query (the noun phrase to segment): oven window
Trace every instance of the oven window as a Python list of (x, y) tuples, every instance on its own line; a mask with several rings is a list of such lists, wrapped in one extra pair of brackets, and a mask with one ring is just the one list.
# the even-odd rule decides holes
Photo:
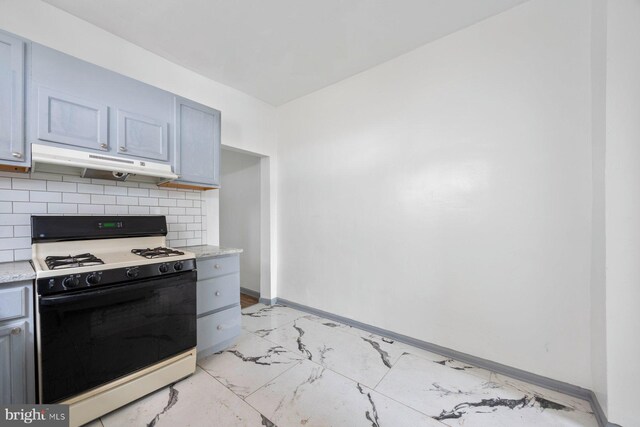
[(69, 295), (41, 298), (39, 307), (40, 313), (40, 339), (42, 391), (40, 398), (41, 403), (51, 403), (68, 398), (159, 362), (196, 346), (196, 271), (169, 276)]

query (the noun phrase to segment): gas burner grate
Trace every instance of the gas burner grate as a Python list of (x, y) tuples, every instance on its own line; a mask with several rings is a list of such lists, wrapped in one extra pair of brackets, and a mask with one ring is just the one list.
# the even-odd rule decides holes
[(131, 251), (132, 253), (149, 259), (174, 256), (184, 255), (184, 252), (179, 251), (171, 249), (164, 247), (157, 247), (152, 249), (151, 248), (141, 249), (132, 249)]
[(102, 260), (89, 253), (84, 254), (63, 256), (46, 256), (45, 261), (47, 267), (51, 270), (80, 267), (105, 264)]

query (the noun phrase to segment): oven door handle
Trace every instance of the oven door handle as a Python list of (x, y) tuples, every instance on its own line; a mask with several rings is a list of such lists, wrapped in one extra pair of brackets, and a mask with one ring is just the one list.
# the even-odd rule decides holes
[[(189, 279), (189, 273), (182, 273), (178, 276), (173, 276), (176, 280), (159, 285), (155, 279), (149, 279), (134, 285), (130, 284), (120, 285), (113, 287), (106, 287), (103, 289), (97, 289), (71, 294), (48, 296), (41, 296), (39, 303), (42, 306), (48, 306), (75, 303), (106, 296), (115, 296), (130, 293), (135, 293), (149, 289), (160, 289), (176, 285)], [(170, 276), (165, 276), (164, 280)]]

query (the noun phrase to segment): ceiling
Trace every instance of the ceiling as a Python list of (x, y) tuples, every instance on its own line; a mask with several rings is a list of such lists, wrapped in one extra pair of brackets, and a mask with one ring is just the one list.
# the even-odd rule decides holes
[(429, 42), (508, 9), (527, 0), (230, 0), (43, 0), (57, 7), (182, 66), (276, 106), (305, 95), (391, 59)]

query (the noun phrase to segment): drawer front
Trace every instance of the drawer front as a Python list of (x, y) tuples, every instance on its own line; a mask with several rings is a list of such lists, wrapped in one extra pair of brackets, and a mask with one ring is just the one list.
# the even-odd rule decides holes
[(236, 306), (226, 310), (197, 319), (197, 351), (200, 352), (211, 348), (221, 343), (234, 338), (240, 334), (241, 318), (240, 307)]
[(17, 318), (28, 316), (27, 307), (28, 288), (23, 286), (19, 287), (4, 289), (0, 289), (0, 321)]
[(223, 275), (239, 272), (239, 256), (237, 255), (223, 257), (211, 258), (197, 261), (198, 271), (198, 279), (201, 280), (207, 279)]
[(212, 311), (235, 303), (239, 303), (240, 298), (239, 285), (239, 274), (235, 273), (221, 277), (203, 280), (199, 280), (197, 284), (197, 311), (198, 315)]

